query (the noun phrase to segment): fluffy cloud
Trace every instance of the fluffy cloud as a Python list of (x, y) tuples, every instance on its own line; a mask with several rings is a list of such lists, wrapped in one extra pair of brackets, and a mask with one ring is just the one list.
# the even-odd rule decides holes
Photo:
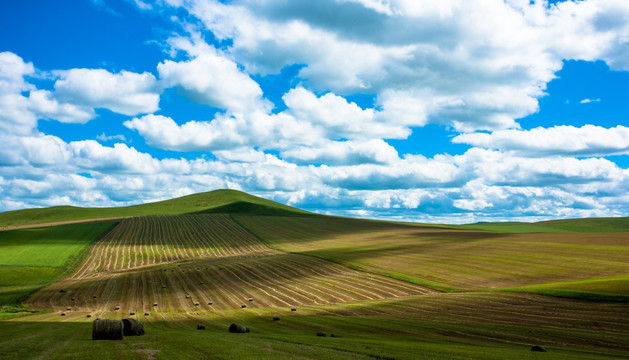
[(26, 77), (37, 75), (33, 63), (27, 63), (19, 56), (10, 52), (1, 52), (0, 57), (0, 129), (8, 133), (21, 134), (31, 134), (37, 126), (37, 119), (47, 119), (70, 123), (84, 123), (96, 116), (92, 108), (57, 101), (50, 91), (38, 89), (26, 80)]
[(489, 133), (471, 133), (458, 135), (451, 140), (455, 143), (463, 143), (479, 147), (515, 152), (529, 156), (561, 155), (576, 156), (603, 156), (621, 154), (629, 154), (629, 128), (621, 125), (611, 128), (605, 128), (593, 125), (585, 125), (581, 127), (567, 126), (557, 126), (550, 128), (544, 128), (540, 127), (529, 130), (502, 130)]
[(132, 116), (145, 113), (151, 113), (159, 110), (159, 90), (155, 77), (151, 74), (146, 72), (141, 74), (125, 71), (118, 73), (112, 73), (103, 69), (71, 69), (54, 72), (59, 78), (55, 83), (55, 96), (60, 100), (79, 106), (94, 108), (104, 108), (122, 114)]
[[(373, 109), (363, 109), (339, 96), (329, 93), (319, 97), (303, 88), (299, 87), (289, 91), (283, 98), (288, 108), (284, 111), (276, 114), (269, 114), (259, 111), (249, 112), (245, 114), (237, 113), (218, 114), (212, 121), (190, 121), (180, 125), (170, 118), (165, 116), (152, 114), (126, 121), (124, 125), (142, 135), (151, 146), (180, 151), (212, 151), (229, 150), (241, 147), (257, 147), (263, 149), (288, 149), (296, 146), (321, 147), (331, 144), (330, 139), (335, 140), (347, 139), (359, 140), (363, 143), (370, 141), (386, 152), (378, 156), (372, 149), (371, 160), (382, 161), (392, 158), (392, 148), (383, 146), (384, 142), (377, 138), (405, 138), (411, 131), (405, 127), (378, 122), (378, 112)], [(290, 157), (305, 159), (303, 155), (305, 148), (296, 149), (287, 153)], [(346, 145), (343, 151), (356, 150), (355, 156), (359, 157), (365, 154), (365, 149)]]
[(175, 48), (184, 48), (195, 57), (187, 61), (175, 62), (168, 59), (157, 66), (162, 83), (168, 87), (180, 87), (186, 95), (194, 101), (234, 112), (245, 113), (260, 109), (266, 109), (270, 106), (262, 97), (262, 91), (259, 85), (238, 68), (237, 64), (219, 52), (214, 48), (203, 43), (187, 44), (182, 40), (176, 42)]
[(325, 146), (316, 148), (308, 147), (299, 147), (284, 151), (281, 154), (283, 158), (294, 161), (297, 163), (319, 163), (335, 165), (352, 165), (374, 163), (390, 163), (399, 159), (398, 154), (394, 147), (393, 147), (381, 139), (365, 141), (353, 141), (331, 142)]
[[(183, 6), (220, 40), (230, 40), (229, 54), (250, 73), (277, 73), (285, 65), (304, 64), (299, 75), (306, 85), (318, 91), (332, 91), (340, 95), (356, 93), (376, 94), (388, 122), (402, 121), (398, 125), (421, 126), (429, 122), (446, 124), (462, 130), (518, 128), (517, 119), (538, 111), (537, 99), (543, 95), (547, 84), (561, 67), (563, 59), (604, 60), (614, 69), (626, 69), (629, 47), (629, 6), (622, 0), (562, 2), (551, 5), (544, 1), (466, 1), (450, 0), (437, 2), (396, 0), (389, 1), (361, 0), (342, 1), (324, 0), (315, 2), (270, 0), (262, 2), (254, 0), (223, 2), (215, 0), (191, 0), (186, 2), (168, 1), (172, 6)], [(401, 107), (400, 103), (414, 105), (412, 111)]]

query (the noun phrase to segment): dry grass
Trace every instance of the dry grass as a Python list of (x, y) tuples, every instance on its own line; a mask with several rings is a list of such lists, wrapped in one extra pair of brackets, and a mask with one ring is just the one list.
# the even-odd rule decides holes
[(386, 223), (365, 222), (345, 219), (295, 218), (264, 218), (245, 216), (236, 216), (237, 221), (274, 247), (286, 251), (313, 255), (377, 272), (451, 288), (466, 289), (482, 289), (521, 286), (558, 281), (577, 280), (607, 275), (629, 273), (629, 243), (625, 233), (589, 234), (501, 234), (472, 231), (433, 228)]

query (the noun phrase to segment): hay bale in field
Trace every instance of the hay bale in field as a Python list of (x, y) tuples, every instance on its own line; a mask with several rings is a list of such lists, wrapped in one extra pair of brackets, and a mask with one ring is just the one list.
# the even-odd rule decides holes
[(193, 305), (197, 306), (201, 305), (197, 302)]
[(91, 314), (87, 314), (86, 316), (87, 318), (91, 318), (92, 315)]
[(316, 336), (321, 337), (326, 337), (326, 333), (322, 331), (318, 331), (316, 334)]
[(211, 301), (207, 303), (209, 304), (207, 305), (213, 305), (213, 302)]
[(93, 298), (96, 299), (98, 297), (95, 295), (93, 295)]
[(232, 323), (229, 328), (229, 332), (232, 333), (248, 333), (250, 332), (249, 328), (243, 325), (235, 323)]
[(188, 299), (190, 298), (190, 295), (185, 295), (185, 298)]
[(59, 293), (60, 292), (61, 293), (65, 293), (66, 291), (64, 289), (60, 289)]
[(116, 310), (120, 310), (120, 306), (117, 306), (113, 309)]
[(330, 336), (331, 337), (339, 338), (343, 337), (341, 335), (332, 333)]
[(153, 307), (157, 307), (159, 305), (157, 303), (153, 303)]
[(199, 283), (203, 285), (205, 283), (202, 281)]
[(66, 307), (66, 310), (69, 310), (67, 311), (71, 310), (71, 307)]
[(166, 287), (166, 285), (162, 285), (162, 288), (165, 289)]
[(274, 316), (273, 319), (273, 321), (278, 321), (281, 319), (277, 316)]
[(122, 319), (123, 325), (123, 332), (124, 336), (140, 336), (145, 334), (145, 332), (143, 324), (138, 320), (132, 318)]
[(66, 314), (64, 313), (59, 314), (62, 316), (66, 316)]
[(292, 313), (293, 312), (297, 311), (297, 309), (295, 308), (291, 308)]
[(243, 305), (242, 303), (241, 308), (246, 308), (247, 307), (244, 303)]
[(130, 312), (129, 315), (131, 316), (135, 315), (135, 312)]
[(74, 301), (75, 301), (75, 297), (72, 297), (71, 300)]
[(123, 330), (124, 328), (122, 320), (97, 319), (93, 321), (92, 338), (94, 340), (122, 340), (124, 335)]
[(531, 351), (536, 352), (547, 352), (547, 351), (544, 347), (536, 345), (531, 347)]
[(248, 300), (249, 302), (253, 302), (253, 298), (249, 298)]
[(205, 325), (201, 324), (198, 324), (197, 327), (198, 330), (204, 330), (206, 329)]
[(150, 313), (146, 312), (145, 311), (144, 316), (149, 316), (149, 314)]

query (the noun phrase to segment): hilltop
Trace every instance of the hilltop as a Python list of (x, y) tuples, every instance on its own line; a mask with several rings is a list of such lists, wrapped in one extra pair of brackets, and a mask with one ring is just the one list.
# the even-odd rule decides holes
[(134, 216), (165, 215), (176, 215), (194, 213), (241, 213), (261, 215), (300, 216), (314, 216), (315, 214), (273, 201), (254, 196), (240, 191), (228, 189), (221, 189), (208, 192), (193, 194), (177, 198), (162, 201), (122, 207), (115, 207), (93, 208), (69, 206), (59, 206), (9, 211), (0, 214), (0, 225), (5, 227), (22, 225), (96, 219), (116, 219)]

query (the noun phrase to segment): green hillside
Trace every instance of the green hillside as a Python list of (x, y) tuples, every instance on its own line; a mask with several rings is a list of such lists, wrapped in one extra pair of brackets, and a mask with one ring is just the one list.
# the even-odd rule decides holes
[(285, 215), (312, 215), (311, 213), (269, 200), (258, 197), (236, 190), (223, 189), (209, 192), (189, 195), (169, 200), (124, 207), (94, 208), (89, 208), (66, 206), (19, 210), (0, 213), (0, 226), (11, 226), (77, 220), (127, 217), (134, 216), (161, 215), (172, 215), (203, 212), (218, 213), (239, 213)]

